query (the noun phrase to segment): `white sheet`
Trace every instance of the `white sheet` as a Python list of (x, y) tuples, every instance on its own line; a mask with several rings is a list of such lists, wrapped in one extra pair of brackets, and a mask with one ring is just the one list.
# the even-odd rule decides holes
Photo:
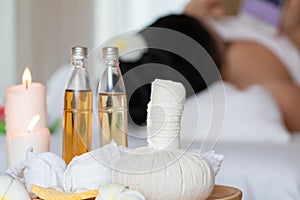
[(300, 158), (299, 154), (300, 150), (300, 134), (294, 136), (290, 144), (274, 144), (270, 143), (260, 144), (229, 144), (231, 143), (223, 144), (219, 143), (216, 147), (216, 151), (225, 155), (225, 159), (219, 175), (217, 177), (217, 183), (234, 186), (241, 189), (244, 194), (243, 200), (293, 200), (300, 199)]
[[(255, 143), (218, 142), (215, 147), (216, 152), (224, 155), (225, 158), (220, 171), (216, 179), (216, 183), (219, 184), (232, 186), (241, 189), (244, 195), (243, 200), (296, 200), (300, 199), (300, 158), (299, 154), (300, 150), (300, 135), (299, 133), (292, 136), (290, 143), (273, 143), (275, 141)], [(197, 151), (202, 147), (200, 142), (195, 141), (190, 147), (190, 150)], [(188, 142), (182, 139), (181, 146), (185, 147), (190, 145), (190, 141)], [(138, 135), (144, 135), (140, 132), (145, 132), (145, 130), (140, 129)], [(139, 142), (135, 142), (133, 146), (139, 146)]]
[[(288, 142), (290, 139), (289, 133), (284, 124), (282, 116), (278, 105), (271, 95), (262, 87), (258, 85), (255, 85), (243, 90), (240, 90), (231, 84), (229, 83), (218, 81), (211, 85), (208, 90), (196, 94), (196, 96), (188, 98), (184, 108), (184, 113), (182, 117), (182, 128), (181, 137), (192, 140), (193, 138), (196, 140), (208, 140), (215, 142), (219, 134), (217, 133), (222, 133), (218, 141), (233, 142), (272, 142), (281, 143)], [(221, 94), (225, 92), (225, 96)]]
[[(299, 154), (300, 150), (300, 134), (292, 136), (292, 142), (283, 144), (267, 143), (262, 143), (258, 144), (252, 143), (245, 144), (229, 143), (218, 143), (215, 148), (217, 152), (225, 155), (225, 159), (218, 176), (216, 180), (217, 184), (221, 184), (233, 186), (241, 189), (244, 194), (243, 200), (267, 200), (271, 199), (286, 200), (293, 200), (300, 199), (300, 158)], [(6, 164), (5, 157), (5, 138), (2, 134), (0, 137), (0, 174), (5, 173)], [(51, 151), (60, 155), (61, 153), (61, 135), (59, 134), (51, 137)], [(130, 141), (130, 146), (141, 146), (145, 144), (144, 140), (133, 144), (133, 138)], [(200, 144), (196, 142), (192, 145), (193, 150), (200, 148)]]

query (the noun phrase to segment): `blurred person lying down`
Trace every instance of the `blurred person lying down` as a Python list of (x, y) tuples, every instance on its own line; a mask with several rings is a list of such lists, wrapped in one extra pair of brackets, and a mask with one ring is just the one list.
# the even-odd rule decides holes
[[(281, 35), (271, 35), (257, 30), (253, 27), (247, 28), (248, 32), (239, 34), (236, 28), (228, 26), (226, 34), (226, 27), (222, 27), (214, 26), (216, 31), (220, 33), (221, 37), (230, 34), (237, 36), (226, 37), (225, 58), (221, 71), (223, 79), (237, 86), (242, 89), (246, 88), (254, 84), (259, 84), (269, 91), (275, 99), (281, 110), (287, 127), (291, 131), (300, 131), (300, 109), (299, 105), (300, 95), (300, 65), (299, 60), (300, 38), (300, 0), (288, 0), (286, 11), (282, 21), (282, 31)], [(219, 17), (222, 9), (219, 4), (220, 0), (193, 0), (185, 7), (185, 13), (195, 18), (204, 23), (204, 14), (200, 14), (197, 7), (204, 4), (214, 11), (208, 13), (219, 15), (214, 17)], [(243, 27), (240, 27), (240, 32), (243, 32)], [(252, 35), (258, 35), (256, 37)]]
[[(282, 33), (279, 35), (272, 35), (264, 32), (258, 29), (239, 22), (235, 19), (229, 20), (225, 20), (220, 2), (222, 0), (191, 0), (185, 7), (184, 14), (180, 15), (172, 15), (160, 18), (150, 26), (171, 29), (182, 33), (190, 37), (199, 43), (206, 50), (213, 60), (220, 71), (223, 80), (232, 84), (242, 90), (254, 85), (260, 85), (272, 95), (278, 105), (283, 117), (287, 128), (293, 132), (300, 131), (300, 106), (298, 106), (300, 99), (300, 59), (299, 55), (300, 43), (300, 0), (289, 0), (287, 7), (287, 11), (283, 19)], [(167, 51), (156, 49), (149, 49), (141, 58), (135, 61), (123, 61), (121, 57), (121, 69), (124, 74), (134, 68), (141, 65), (149, 63), (160, 63), (171, 67), (183, 75), (188, 81), (193, 91), (188, 91), (186, 95), (191, 95), (199, 92), (206, 88), (210, 83), (207, 84), (193, 66), (184, 59), (179, 56)], [(140, 87), (134, 92), (129, 101), (129, 108), (131, 117), (136, 124), (145, 124), (147, 104), (149, 100), (151, 91), (150, 84)], [(156, 39), (152, 36), (142, 31), (140, 33), (148, 43)], [(130, 80), (126, 80), (125, 85), (135, 84)], [(179, 81), (175, 76), (174, 79), (170, 80)]]

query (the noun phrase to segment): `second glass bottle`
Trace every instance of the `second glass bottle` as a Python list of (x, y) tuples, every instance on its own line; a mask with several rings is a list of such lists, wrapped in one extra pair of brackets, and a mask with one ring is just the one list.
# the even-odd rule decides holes
[(118, 54), (118, 49), (115, 47), (104, 47), (103, 50), (103, 55), (105, 70), (98, 85), (98, 106), (100, 129), (100, 147), (110, 143), (112, 141), (116, 142), (120, 146), (128, 146), (128, 139), (127, 134), (128, 130), (127, 119), (127, 108), (126, 93), (124, 84), (121, 72), (119, 67)]

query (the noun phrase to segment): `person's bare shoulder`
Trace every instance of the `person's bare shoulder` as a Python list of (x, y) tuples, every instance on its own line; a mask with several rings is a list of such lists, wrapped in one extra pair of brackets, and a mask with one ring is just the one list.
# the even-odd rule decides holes
[(264, 47), (258, 44), (249, 42), (235, 42), (228, 47), (226, 64), (224, 67), (222, 72), (224, 80), (230, 82), (240, 88), (245, 88), (255, 84), (258, 84), (265, 88), (274, 98), (279, 106), (283, 116), (287, 128), (291, 131), (300, 131), (300, 107), (298, 106), (300, 101), (300, 87), (295, 84), (292, 80), (284, 65), (280, 61), (273, 53)]
[(222, 71), (223, 76), (224, 80), (228, 81), (241, 88), (244, 88), (254, 84), (260, 84), (265, 82), (281, 80), (291, 80), (291, 78), (282, 62), (269, 50), (263, 46), (253, 42), (238, 41), (228, 45), (225, 64)]

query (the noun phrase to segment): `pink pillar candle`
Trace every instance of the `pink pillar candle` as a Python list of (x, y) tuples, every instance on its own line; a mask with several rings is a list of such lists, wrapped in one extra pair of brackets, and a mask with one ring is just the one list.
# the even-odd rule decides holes
[[(39, 83), (31, 83), (31, 77), (29, 69), (26, 68), (23, 75), (23, 84), (19, 85), (14, 85), (7, 88), (6, 92), (5, 111), (6, 131), (8, 135), (12, 132), (18, 130), (26, 130), (28, 125), (30, 121), (36, 114), (40, 114), (40, 119), (35, 128), (47, 127), (46, 97), (46, 90), (45, 86)], [(24, 75), (30, 78), (24, 79)], [(25, 71), (28, 70), (29, 76)]]

